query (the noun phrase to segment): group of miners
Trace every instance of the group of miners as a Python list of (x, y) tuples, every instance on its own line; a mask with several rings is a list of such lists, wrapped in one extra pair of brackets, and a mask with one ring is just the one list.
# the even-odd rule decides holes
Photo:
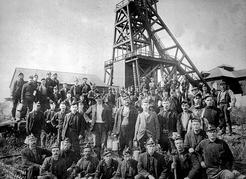
[[(224, 82), (220, 83), (220, 91), (209, 90), (205, 83), (200, 86), (194, 86), (189, 90), (190, 85), (186, 77), (180, 82), (175, 74), (171, 77), (164, 75), (160, 83), (156, 83), (154, 78), (150, 78), (150, 82), (144, 77), (139, 88), (132, 87), (119, 89), (109, 87), (107, 93), (99, 91), (93, 83), (89, 83), (86, 77), (80, 85), (78, 78), (70, 89), (67, 84), (63, 84), (63, 88), (59, 89), (59, 82), (55, 72), (51, 79), (51, 73), (47, 73), (47, 78), (42, 78), (40, 83), (37, 75), (30, 76), (28, 82), (24, 84), (24, 76), (21, 72), (12, 89), (13, 103), (12, 116), (16, 118), (15, 113), (17, 105), (22, 104), (22, 108), (26, 113), (27, 148), (23, 149), (22, 153), (23, 166), (27, 171), (27, 178), (55, 178), (60, 179), (71, 178), (95, 178), (108, 179), (113, 178), (140, 179), (144, 178), (193, 179), (201, 178), (218, 179), (232, 179), (239, 175), (238, 171), (233, 168), (234, 161), (232, 153), (227, 143), (218, 137), (226, 133), (226, 123), (229, 135), (233, 135), (230, 117), (230, 111), (236, 102), (233, 93)], [(112, 149), (112, 138), (117, 141), (116, 151)], [(92, 140), (87, 137), (91, 136)]]

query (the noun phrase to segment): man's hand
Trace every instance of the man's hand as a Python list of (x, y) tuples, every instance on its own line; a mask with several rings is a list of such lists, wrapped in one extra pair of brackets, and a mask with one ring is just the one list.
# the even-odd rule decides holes
[(148, 179), (155, 179), (155, 177), (151, 175), (148, 175)]
[(206, 165), (204, 161), (203, 161), (199, 164), (201, 164), (202, 168), (206, 168)]
[(232, 172), (236, 177), (240, 175), (240, 172), (236, 170), (233, 170)]
[(80, 141), (83, 137), (82, 135), (79, 135), (79, 136)]
[(193, 148), (189, 148), (189, 153), (193, 153), (194, 151), (194, 149)]
[(176, 162), (173, 162), (171, 165), (171, 169), (175, 169), (176, 167)]
[(133, 146), (136, 147), (138, 146), (138, 142), (136, 141), (137, 140), (133, 141)]

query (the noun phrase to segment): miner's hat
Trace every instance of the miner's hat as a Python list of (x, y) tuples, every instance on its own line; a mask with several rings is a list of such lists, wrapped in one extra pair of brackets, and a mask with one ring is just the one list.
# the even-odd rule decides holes
[(217, 129), (215, 125), (211, 124), (209, 124), (207, 130), (209, 132), (216, 131)]

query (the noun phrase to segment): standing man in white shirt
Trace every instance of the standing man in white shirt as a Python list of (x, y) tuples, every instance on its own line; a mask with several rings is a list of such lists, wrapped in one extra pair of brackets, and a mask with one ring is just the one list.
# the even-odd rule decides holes
[(93, 135), (94, 140), (94, 144), (98, 157), (100, 157), (100, 150), (106, 146), (107, 136), (107, 135), (111, 133), (112, 129), (112, 115), (111, 111), (107, 105), (103, 104), (103, 101), (101, 96), (99, 95), (97, 96), (96, 97), (96, 104), (93, 105), (89, 107), (87, 111), (84, 113), (84, 117), (86, 121), (90, 123), (90, 129)]

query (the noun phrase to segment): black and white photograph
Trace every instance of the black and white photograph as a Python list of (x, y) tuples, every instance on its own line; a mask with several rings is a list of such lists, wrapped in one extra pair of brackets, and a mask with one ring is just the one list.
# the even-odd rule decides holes
[(0, 0), (0, 159), (0, 179), (246, 179), (246, 0), (240, 0), (31, 0)]

